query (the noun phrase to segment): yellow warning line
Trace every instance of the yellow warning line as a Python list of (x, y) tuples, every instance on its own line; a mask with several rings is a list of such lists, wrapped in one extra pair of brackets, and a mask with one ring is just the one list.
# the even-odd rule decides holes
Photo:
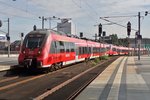
[(0, 79), (0, 83), (6, 82), (12, 80), (17, 79), (19, 77), (17, 76), (9, 78), (8, 78), (1, 80)]

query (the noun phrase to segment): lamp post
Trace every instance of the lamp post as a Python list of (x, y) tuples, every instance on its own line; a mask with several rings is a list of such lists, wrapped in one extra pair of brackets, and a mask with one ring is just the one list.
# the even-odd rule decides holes
[(20, 54), (22, 50), (23, 39), (24, 33), (21, 33), (20, 35), (21, 39), (20, 48)]
[(2, 21), (0, 19), (0, 27), (2, 27)]
[(61, 19), (55, 16), (53, 16), (51, 17), (45, 18), (49, 20), (49, 29), (51, 29), (51, 20), (61, 20)]
[(8, 20), (5, 21), (8, 22), (8, 31), (6, 35), (7, 40), (8, 44), (8, 57), (10, 57), (10, 37), (9, 33), (10, 29), (10, 21), (8, 17)]
[(47, 20), (43, 17), (45, 16), (43, 16), (38, 18), (42, 19), (42, 29), (44, 29), (44, 20)]
[(101, 22), (98, 26), (98, 31), (99, 41), (100, 45), (98, 46), (100, 46), (99, 51), (99, 59), (101, 59), (101, 55), (100, 57), (101, 51), (101, 37), (103, 28), (102, 30), (102, 26)]
[[(140, 20), (141, 16), (139, 11), (138, 13), (138, 37), (140, 35), (140, 24), (141, 24)], [(140, 50), (141, 40), (138, 38), (138, 60), (140, 60)]]
[(134, 52), (134, 56), (138, 55), (137, 54), (137, 49), (136, 51), (137, 44), (137, 40), (138, 32), (135, 32), (135, 43)]
[(61, 19), (55, 16), (49, 17), (45, 17), (43, 16), (38, 18), (42, 19), (42, 29), (44, 29), (44, 21), (49, 20), (49, 29), (51, 29), (51, 20), (61, 20)]
[(130, 37), (131, 29), (131, 25), (130, 20), (127, 24), (127, 29), (128, 41), (128, 55), (130, 55), (130, 49), (129, 51), (130, 45)]

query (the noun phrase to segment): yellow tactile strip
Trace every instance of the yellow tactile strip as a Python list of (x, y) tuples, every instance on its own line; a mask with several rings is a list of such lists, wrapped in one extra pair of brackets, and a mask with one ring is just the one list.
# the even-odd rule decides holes
[(112, 75), (117, 66), (124, 57), (121, 57), (119, 58), (107, 67), (94, 81), (75, 99), (77, 100), (92, 100), (90, 99), (94, 100), (98, 100), (99, 98), (99, 97), (103, 91), (105, 87)]

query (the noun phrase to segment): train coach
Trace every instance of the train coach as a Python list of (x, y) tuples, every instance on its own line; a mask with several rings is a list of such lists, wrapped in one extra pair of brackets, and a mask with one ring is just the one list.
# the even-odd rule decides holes
[[(19, 65), (30, 68), (50, 68), (61, 67), (64, 65), (71, 64), (73, 63), (82, 61), (98, 57), (105, 55), (114, 55), (125, 54), (128, 52), (127, 51), (125, 47), (124, 48), (123, 46), (121, 51), (121, 47), (113, 46), (115, 45), (104, 44), (97, 42), (92, 41), (85, 39), (81, 39), (76, 37), (68, 36), (65, 34), (52, 30), (43, 29), (40, 29), (32, 31), (31, 32), (27, 34), (24, 40), (22, 47), (22, 49), (19, 55), (18, 60)], [(126, 51), (126, 52), (123, 53), (123, 51)], [(117, 52), (119, 51), (120, 53)]]

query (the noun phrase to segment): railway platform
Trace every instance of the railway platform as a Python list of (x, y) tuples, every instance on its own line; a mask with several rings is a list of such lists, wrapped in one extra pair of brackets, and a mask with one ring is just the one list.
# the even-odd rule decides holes
[(137, 57), (133, 56), (127, 56), (125, 57), (121, 57), (119, 58), (110, 65), (94, 80), (74, 99), (77, 100), (150, 100), (150, 56), (141, 56), (141, 58), (139, 61)]
[(14, 65), (18, 65), (17, 64), (18, 55), (16, 54), (17, 55), (13, 54), (15, 55), (11, 54), (8, 58), (8, 55), (0, 55), (0, 71), (10, 70)]

